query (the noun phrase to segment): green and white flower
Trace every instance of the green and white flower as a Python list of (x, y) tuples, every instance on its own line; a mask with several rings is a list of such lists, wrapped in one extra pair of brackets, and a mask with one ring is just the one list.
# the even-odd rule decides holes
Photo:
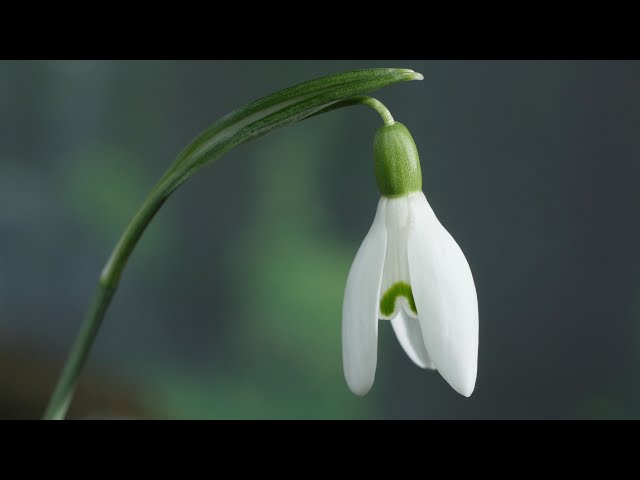
[(478, 333), (478, 309), (475, 285), (468, 263), (459, 246), (438, 220), (422, 191), (422, 179), (418, 154), (413, 139), (404, 125), (396, 122), (379, 128), (374, 144), (376, 175), (381, 195), (373, 223), (355, 257), (347, 281), (343, 306), (343, 361), (345, 378), (352, 393), (365, 396), (373, 384), (377, 362), (378, 320), (389, 320), (400, 343), (411, 360), (422, 368), (438, 370), (444, 379), (459, 393), (467, 397), (474, 391), (477, 371)]

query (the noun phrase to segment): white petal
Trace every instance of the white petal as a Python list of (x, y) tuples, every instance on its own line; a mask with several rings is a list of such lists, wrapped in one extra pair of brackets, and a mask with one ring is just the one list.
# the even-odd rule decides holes
[[(385, 221), (387, 236), (387, 242), (381, 288), (381, 299), (383, 299), (388, 290), (399, 283), (410, 286), (410, 280), (407, 250), (407, 241), (410, 223), (410, 203), (407, 196), (388, 199), (385, 208)], [(379, 313), (379, 319), (392, 320), (404, 308), (407, 313), (417, 319), (417, 314), (412, 311), (407, 296), (397, 296), (391, 305), (391, 309), (383, 312), (382, 304)]]
[(377, 212), (372, 225), (357, 253), (350, 270), (346, 285), (343, 306), (342, 341), (344, 374), (350, 390), (357, 395), (365, 395), (370, 389), (374, 381), (377, 359), (378, 317), (378, 308), (386, 245), (385, 212), (386, 198), (381, 198), (378, 204)]
[(399, 313), (391, 322), (393, 329), (399, 342), (410, 359), (421, 368), (436, 369), (429, 356), (425, 347), (420, 324), (418, 319), (410, 317), (405, 311), (401, 310)]
[(478, 312), (476, 290), (470, 269), (465, 257), (458, 245), (437, 219), (422, 192), (412, 194), (412, 225), (408, 239), (408, 250), (409, 266), (413, 292), (426, 348), (437, 369), (449, 384), (459, 393), (467, 397), (471, 395), (475, 386), (477, 371), (478, 333)]

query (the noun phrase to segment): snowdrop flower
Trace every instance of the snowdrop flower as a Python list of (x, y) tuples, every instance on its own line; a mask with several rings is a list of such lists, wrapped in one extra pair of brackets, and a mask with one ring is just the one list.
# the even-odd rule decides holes
[(417, 149), (409, 131), (402, 123), (394, 122), (380, 128), (375, 136), (374, 146), (376, 178), (381, 195), (373, 223), (357, 253), (349, 273), (344, 296), (342, 333), (344, 374), (350, 390), (357, 395), (365, 395), (373, 384), (377, 362), (378, 320), (389, 320), (401, 346), (412, 361), (422, 368), (436, 370), (459, 393), (467, 397), (474, 391), (477, 372), (478, 332), (478, 312), (476, 291), (469, 265), (459, 246), (438, 220), (422, 191), (422, 177)]

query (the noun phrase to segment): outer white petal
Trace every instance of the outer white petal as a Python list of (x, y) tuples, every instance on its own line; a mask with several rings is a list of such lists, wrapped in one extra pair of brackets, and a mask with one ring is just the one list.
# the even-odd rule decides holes
[(378, 308), (387, 237), (384, 218), (385, 214), (386, 198), (381, 198), (378, 204), (377, 212), (372, 225), (357, 253), (349, 273), (346, 285), (343, 306), (342, 339), (344, 374), (350, 390), (357, 395), (365, 395), (370, 389), (374, 381), (377, 359), (378, 317)]
[(425, 347), (419, 320), (411, 317), (402, 310), (391, 321), (392, 326), (398, 340), (408, 356), (414, 363), (423, 368), (436, 369), (429, 356)]
[(459, 393), (468, 397), (474, 390), (477, 372), (478, 332), (478, 311), (476, 291), (470, 268), (464, 255), (455, 241), (439, 222), (421, 191), (411, 195), (412, 207), (412, 224), (408, 238), (408, 250), (409, 266), (413, 292), (426, 348), (437, 369), (449, 384)]

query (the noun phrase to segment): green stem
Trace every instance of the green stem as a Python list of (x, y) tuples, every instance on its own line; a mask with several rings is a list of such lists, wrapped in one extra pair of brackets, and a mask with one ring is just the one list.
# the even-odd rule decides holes
[(121, 274), (125, 267), (129, 257), (145, 230), (168, 196), (159, 194), (155, 188), (144, 202), (123, 233), (102, 272), (98, 286), (91, 306), (81, 326), (43, 417), (46, 420), (56, 420), (64, 418), (71, 402), (81, 370), (86, 362), (89, 353), (111, 300), (115, 294)]
[(314, 116), (326, 113), (330, 111), (348, 106), (359, 105), (367, 106), (375, 110), (381, 117), (385, 125), (393, 125), (395, 122), (390, 112), (383, 103), (373, 97), (365, 96), (355, 96), (334, 103), (310, 116)]
[(131, 254), (148, 225), (173, 191), (204, 165), (211, 163), (233, 148), (279, 128), (334, 109), (356, 104), (365, 104), (375, 109), (382, 117), (386, 125), (393, 122), (391, 114), (380, 102), (370, 97), (362, 97), (361, 93), (403, 81), (423, 79), (420, 74), (407, 69), (369, 69), (330, 76), (301, 84), (260, 99), (226, 116), (206, 130), (186, 147), (147, 197), (122, 234), (102, 272), (94, 300), (80, 328), (42, 419), (64, 419), (73, 397), (77, 382), (111, 300), (115, 293), (122, 273)]
[(115, 293), (115, 289), (99, 285), (91, 306), (78, 333), (58, 382), (43, 417), (46, 420), (57, 420), (64, 419), (74, 393), (77, 380), (84, 365), (111, 299)]

